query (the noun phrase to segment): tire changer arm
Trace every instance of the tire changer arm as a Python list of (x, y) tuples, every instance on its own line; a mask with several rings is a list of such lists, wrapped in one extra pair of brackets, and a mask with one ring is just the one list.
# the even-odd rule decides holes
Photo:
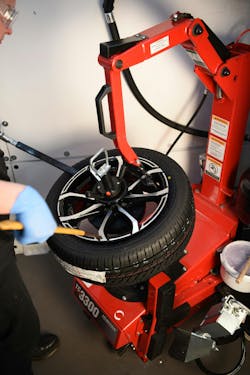
[[(211, 239), (206, 246), (201, 246), (200, 235), (192, 243), (183, 263), (187, 270), (173, 283), (166, 274), (160, 273), (149, 280), (149, 288), (146, 309), (149, 318), (148, 329), (144, 330), (136, 346), (136, 352), (144, 361), (155, 358), (161, 351), (164, 344), (164, 337), (168, 329), (177, 326), (187, 315), (189, 309), (196, 306), (215, 292), (215, 286), (221, 282), (219, 276), (209, 274), (215, 263), (215, 256), (218, 246), (231, 238), (236, 230), (238, 219), (227, 209), (218, 210), (233, 193), (235, 177), (242, 147), (249, 108), (250, 80), (249, 72), (250, 58), (250, 46), (237, 42), (225, 46), (201, 19), (193, 17), (189, 14), (177, 12), (164, 22), (128, 38), (102, 43), (100, 47), (99, 64), (104, 67), (106, 82), (96, 97), (96, 102), (100, 133), (112, 139), (126, 161), (136, 167), (141, 166), (137, 156), (127, 142), (122, 93), (121, 72), (180, 44), (194, 61), (194, 72), (214, 96), (208, 140), (205, 167), (201, 186), (194, 186), (195, 203), (199, 203), (201, 222), (197, 230), (204, 230), (205, 225), (202, 221), (206, 215), (218, 214), (220, 236)], [(102, 101), (108, 95), (111, 130), (107, 130), (104, 121)], [(205, 340), (204, 332), (209, 332), (208, 324), (200, 329), (200, 338), (205, 341), (204, 352), (208, 352), (214, 345), (214, 340)], [(193, 360), (193, 347), (191, 344), (183, 355), (185, 361)], [(113, 12), (113, 2), (106, 0), (108, 11)], [(235, 318), (235, 327), (238, 327), (239, 319)], [(198, 267), (203, 270), (197, 277)], [(199, 257), (196, 253), (193, 248), (199, 249)], [(238, 302), (233, 300), (238, 309)], [(183, 345), (183, 334), (180, 341)], [(112, 13), (108, 15), (112, 20)]]
[[(114, 143), (128, 163), (137, 166), (141, 166), (137, 156), (126, 140), (126, 136), (121, 79), (121, 72), (154, 56), (178, 45), (182, 46), (195, 62), (194, 71), (207, 88), (214, 96), (205, 167), (201, 189), (201, 194), (217, 206), (223, 204), (227, 197), (231, 197), (233, 193), (234, 182), (245, 132), (246, 125), (249, 108), (250, 80), (248, 72), (250, 60), (250, 46), (242, 43), (235, 43), (225, 46), (201, 19), (193, 18), (190, 14), (177, 12), (167, 20), (159, 24), (128, 38), (108, 42), (100, 44), (100, 53), (98, 61), (105, 71), (106, 84), (102, 88), (96, 98), (97, 111), (100, 133), (112, 139)], [(107, 95), (108, 97), (111, 131), (107, 131), (105, 127), (102, 105), (102, 100)]]

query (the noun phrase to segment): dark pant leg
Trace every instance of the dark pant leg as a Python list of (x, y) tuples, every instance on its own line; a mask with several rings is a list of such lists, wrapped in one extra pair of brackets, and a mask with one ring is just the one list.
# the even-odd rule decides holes
[(40, 333), (39, 319), (29, 294), (24, 284), (15, 262), (15, 259), (5, 270), (0, 287), (0, 375), (32, 375), (31, 363), (32, 351), (38, 342)]

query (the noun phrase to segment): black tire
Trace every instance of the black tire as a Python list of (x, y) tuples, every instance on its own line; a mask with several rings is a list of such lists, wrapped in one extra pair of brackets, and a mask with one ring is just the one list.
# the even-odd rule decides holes
[[(110, 175), (118, 177), (123, 189), (112, 204), (103, 202), (96, 204), (99, 200), (93, 200), (92, 192), (96, 197), (98, 184), (89, 169), (89, 159), (84, 160), (73, 166), (79, 171), (73, 177), (65, 173), (58, 179), (48, 194), (47, 201), (55, 217), (60, 225), (71, 227), (79, 227), (86, 231), (86, 225), (91, 225), (91, 232), (98, 231), (104, 236), (98, 241), (90, 236), (83, 237), (64, 235), (54, 235), (47, 241), (50, 247), (63, 267), (71, 274), (93, 282), (113, 287), (131, 285), (145, 281), (154, 275), (164, 270), (183, 255), (185, 247), (189, 240), (193, 230), (195, 215), (191, 186), (183, 170), (175, 161), (160, 153), (152, 150), (138, 148), (134, 149), (147, 173), (149, 183), (145, 183), (145, 178), (139, 177), (137, 169), (125, 163), (116, 149), (108, 152), (111, 167)], [(96, 163), (96, 167), (102, 166), (104, 160), (104, 156), (99, 156)], [(93, 214), (88, 216), (87, 210), (92, 210)], [(78, 218), (79, 212), (84, 218)], [(82, 194), (81, 198), (76, 194)]]

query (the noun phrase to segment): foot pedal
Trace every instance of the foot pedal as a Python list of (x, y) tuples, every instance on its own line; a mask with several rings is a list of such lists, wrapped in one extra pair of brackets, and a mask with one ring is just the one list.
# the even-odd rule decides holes
[(173, 343), (169, 349), (169, 355), (174, 358), (183, 362), (189, 362), (206, 355), (210, 354), (211, 350), (216, 350), (216, 342), (212, 339), (210, 335), (204, 334), (200, 334), (193, 332), (189, 332), (182, 329), (176, 329)]

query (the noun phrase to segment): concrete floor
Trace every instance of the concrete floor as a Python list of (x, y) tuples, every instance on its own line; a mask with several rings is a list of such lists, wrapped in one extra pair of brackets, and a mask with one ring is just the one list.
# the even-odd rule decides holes
[[(85, 375), (89, 374), (128, 375), (198, 375), (203, 374), (194, 362), (184, 363), (172, 358), (168, 355), (168, 344), (161, 355), (153, 361), (143, 362), (130, 347), (121, 355), (112, 349), (107, 343), (104, 337), (94, 323), (88, 319), (72, 294), (72, 277), (64, 271), (54, 258), (51, 252), (47, 254), (31, 256), (17, 255), (18, 265), (34, 303), (39, 313), (42, 329), (55, 333), (60, 337), (61, 343), (59, 350), (54, 356), (41, 362), (34, 362), (34, 375)], [(225, 346), (218, 352), (209, 357), (210, 370), (221, 372), (231, 369), (239, 357), (239, 341)], [(250, 375), (250, 343), (247, 341), (247, 358), (239, 375)], [(199, 324), (204, 314), (194, 318), (185, 325), (191, 329)], [(170, 336), (167, 342), (172, 342)]]

